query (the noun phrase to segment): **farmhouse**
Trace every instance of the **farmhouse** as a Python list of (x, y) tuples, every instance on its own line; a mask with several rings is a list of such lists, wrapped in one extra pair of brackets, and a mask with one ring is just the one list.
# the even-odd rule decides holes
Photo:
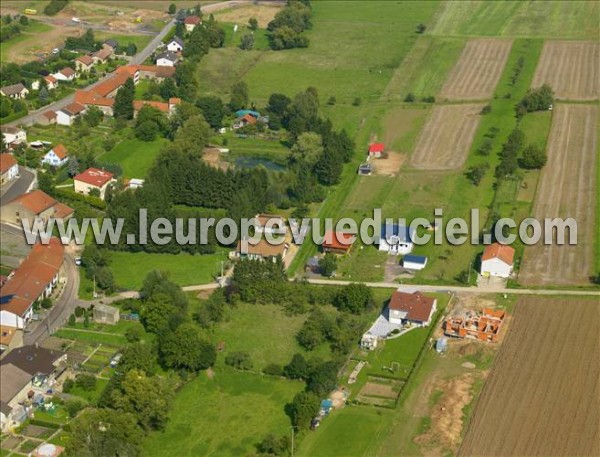
[(409, 227), (397, 224), (386, 224), (382, 229), (379, 241), (379, 250), (387, 252), (392, 255), (405, 255), (410, 253), (413, 248), (413, 241), (415, 234), (414, 230), (411, 231)]
[(156, 59), (156, 65), (159, 66), (166, 66), (171, 67), (175, 66), (176, 62), (178, 61), (178, 57), (176, 53), (169, 51), (159, 53)]
[(28, 256), (14, 272), (4, 285), (0, 289), (0, 310), (7, 311), (17, 315), (27, 321), (33, 316), (33, 304), (49, 296), (58, 282), (59, 274), (63, 261), (64, 248), (59, 239), (52, 237), (47, 244), (37, 244), (33, 247)]
[(42, 191), (38, 189), (19, 196), (0, 207), (0, 218), (2, 222), (19, 225), (24, 218), (31, 222), (36, 221), (47, 222), (50, 217), (57, 219), (65, 220), (71, 217), (74, 211), (73, 209), (57, 201)]
[(515, 251), (512, 247), (498, 243), (494, 243), (485, 247), (481, 260), (481, 275), (486, 276), (494, 276), (504, 278), (508, 278), (511, 274), (513, 270), (513, 263)]
[(427, 264), (428, 258), (425, 256), (409, 255), (405, 255), (402, 260), (402, 264), (405, 269), (416, 270), (420, 270), (424, 269)]
[(496, 311), (486, 307), (482, 312), (470, 310), (464, 311), (448, 318), (443, 325), (443, 329), (446, 335), (454, 337), (475, 339), (481, 341), (497, 342), (499, 332), (505, 316), (505, 312), (500, 310)]
[(274, 261), (279, 256), (284, 259), (289, 247), (287, 243), (271, 244), (266, 240), (261, 238), (259, 242), (255, 244), (252, 244), (246, 240), (242, 240), (238, 241), (237, 247), (230, 255), (241, 259), (262, 260), (270, 260)]
[(56, 124), (57, 120), (57, 114), (54, 110), (49, 110), (44, 112), (37, 118), (37, 122), (42, 125), (49, 125)]
[(75, 64), (76, 70), (82, 72), (89, 72), (93, 66), (94, 64), (94, 60), (91, 56), (87, 55), (86, 55), (78, 57), (75, 61), (74, 60)]
[(330, 232), (325, 233), (324, 239), (322, 243), (322, 248), (325, 253), (330, 252), (336, 254), (341, 255), (345, 254), (349, 252), (352, 246), (355, 241), (355, 236), (351, 234), (347, 233), (339, 232)]
[(0, 88), (0, 94), (7, 97), (14, 99), (23, 99), (28, 95), (29, 91), (23, 84), (19, 83), (17, 84), (11, 85)]
[(411, 293), (396, 291), (392, 295), (388, 306), (389, 314), (389, 322), (393, 324), (412, 324), (423, 327), (429, 325), (434, 314), (437, 308), (437, 300), (431, 297), (427, 297), (418, 291)]
[(0, 153), (0, 184), (4, 185), (4, 184), (9, 182), (15, 179), (18, 175), (19, 171), (17, 162), (13, 155), (9, 153)]
[(80, 103), (74, 102), (61, 109), (56, 112), (57, 116), (56, 123), (59, 125), (64, 125), (68, 126), (72, 125), (76, 118), (85, 112), (86, 106)]
[(183, 39), (182, 41), (180, 37), (175, 36), (167, 43), (166, 47), (168, 51), (175, 52), (180, 52), (183, 50), (184, 46)]
[(201, 18), (198, 16), (189, 16), (185, 18), (184, 22), (185, 28), (187, 32), (192, 32), (196, 26), (202, 23)]
[(368, 154), (369, 158), (379, 158), (383, 155), (384, 151), (385, 148), (384, 143), (373, 143), (369, 145)]
[(126, 65), (118, 67), (115, 71), (115, 75), (125, 75), (130, 78), (134, 79), (134, 85), (138, 83), (139, 81), (140, 74), (139, 70), (139, 66), (135, 65)]
[(89, 195), (92, 190), (98, 190), (100, 199), (104, 199), (106, 191), (109, 185), (114, 181), (113, 174), (107, 171), (94, 168), (88, 168), (88, 169), (74, 177), (74, 188), (75, 192), (85, 195)]
[(113, 112), (114, 98), (103, 97), (96, 92), (92, 90), (88, 91), (78, 90), (75, 95), (75, 102), (87, 107), (94, 106), (100, 109), (105, 115), (112, 116)]
[(17, 127), (9, 126), (2, 126), (0, 130), (4, 136), (4, 142), (7, 147), (12, 147), (19, 144), (27, 142), (27, 135), (25, 130)]
[(114, 98), (119, 89), (124, 85), (129, 78), (132, 78), (135, 85), (139, 79), (139, 73), (136, 67), (131, 66), (121, 67), (127, 70), (117, 70), (116, 75), (102, 82), (93, 88), (86, 91), (80, 90), (76, 92), (75, 97), (76, 102), (86, 106), (97, 106), (105, 115), (112, 116), (113, 112)]
[(74, 80), (76, 76), (76, 72), (71, 68), (70, 67), (66, 67), (64, 68), (58, 72), (53, 74), (52, 76), (56, 79), (60, 81), (69, 81), (69, 82)]
[(55, 167), (59, 167), (66, 164), (69, 158), (67, 149), (63, 144), (59, 144), (46, 153), (41, 160), (42, 164), (47, 164)]

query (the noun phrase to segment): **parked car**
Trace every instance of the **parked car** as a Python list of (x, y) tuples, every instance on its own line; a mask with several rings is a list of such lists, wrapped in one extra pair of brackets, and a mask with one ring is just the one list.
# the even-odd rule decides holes
[(81, 266), (82, 264), (82, 258), (80, 257), (75, 257), (74, 261), (77, 266)]

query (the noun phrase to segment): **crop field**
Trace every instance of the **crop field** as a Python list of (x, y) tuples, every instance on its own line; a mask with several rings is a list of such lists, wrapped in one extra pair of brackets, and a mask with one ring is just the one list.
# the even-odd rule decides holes
[(560, 104), (554, 107), (552, 126), (548, 143), (548, 163), (542, 171), (534, 207), (534, 217), (541, 221), (545, 218), (556, 217), (564, 218), (573, 217), (577, 223), (577, 244), (560, 246), (555, 243), (545, 245), (541, 242), (526, 249), (522, 269), (519, 278), (524, 284), (532, 285), (549, 284), (588, 284), (594, 265), (594, 239), (595, 213), (597, 193), (596, 187), (597, 134), (598, 108), (593, 105), (574, 105)]
[(577, 300), (538, 298), (527, 298), (517, 304), (511, 328), (494, 364), (476, 407), (459, 455), (550, 455), (555, 456), (600, 455), (600, 384), (600, 310), (595, 299)]
[(508, 40), (492, 39), (474, 39), (468, 41), (459, 59), (442, 88), (438, 98), (452, 100), (475, 100), (491, 98), (502, 73), (510, 52), (512, 42)]
[(480, 118), (480, 114), (483, 104), (462, 104), (460, 105), (447, 105), (437, 106), (433, 111), (421, 134), (411, 158), (411, 165), (418, 169), (441, 170), (458, 169), (463, 165), (469, 153)]
[(558, 99), (573, 100), (590, 100), (598, 98), (600, 91), (600, 43), (594, 42), (547, 41), (544, 46), (541, 57), (532, 82), (532, 87), (538, 87), (546, 83), (552, 87)]

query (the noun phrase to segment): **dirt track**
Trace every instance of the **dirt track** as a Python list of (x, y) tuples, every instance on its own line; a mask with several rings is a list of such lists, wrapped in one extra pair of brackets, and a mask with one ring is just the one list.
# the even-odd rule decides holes
[(554, 285), (589, 284), (589, 277), (593, 274), (594, 252), (595, 211), (597, 194), (596, 185), (597, 136), (598, 108), (593, 105), (573, 105), (559, 104), (554, 108), (552, 126), (548, 143), (548, 162), (542, 171), (534, 205), (534, 217), (541, 222), (548, 217), (573, 218), (577, 221), (577, 245), (545, 245), (541, 243), (526, 248), (519, 280), (524, 284), (531, 285), (550, 284)]
[(508, 40), (496, 39), (473, 39), (468, 41), (458, 61), (445, 82), (439, 95), (439, 99), (458, 100), (478, 100), (491, 98), (506, 63), (511, 48), (512, 42)]
[(546, 83), (554, 89), (556, 97), (560, 99), (571, 100), (587, 100), (598, 99), (600, 92), (600, 43), (593, 42), (546, 41), (532, 83), (532, 87), (538, 87)]
[(459, 452), (460, 456), (579, 456), (600, 455), (600, 340), (600, 309), (594, 300), (582, 301), (540, 298), (526, 298), (517, 305), (512, 326), (495, 362), (475, 409), (473, 417)]
[(462, 104), (453, 106), (449, 105), (436, 106), (422, 131), (411, 158), (411, 165), (416, 168), (434, 170), (458, 169), (462, 166), (469, 152), (479, 120), (482, 104)]

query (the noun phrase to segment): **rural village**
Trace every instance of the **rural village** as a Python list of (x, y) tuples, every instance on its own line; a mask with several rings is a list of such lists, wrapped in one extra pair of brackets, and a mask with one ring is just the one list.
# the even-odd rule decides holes
[[(600, 231), (598, 222), (600, 57), (600, 3), (579, 1), (361, 1), (259, 0), (200, 1), (4, 0), (0, 6), (0, 132), (0, 456), (299, 456), (312, 457), (600, 455)], [(206, 242), (142, 241), (141, 209), (175, 224), (175, 220), (253, 218), (254, 243), (238, 235), (224, 244), (209, 227)], [(495, 230), (505, 217), (518, 223), (549, 218), (575, 219), (577, 244), (548, 244), (502, 243)], [(63, 239), (55, 227), (30, 245), (24, 224), (89, 220), (123, 220), (127, 240), (102, 244), (88, 234), (78, 243)], [(296, 240), (291, 229), (303, 218), (367, 220), (376, 208), (389, 220), (376, 229), (376, 243), (368, 244), (349, 230), (323, 230), (318, 242)], [(443, 209), (443, 223), (479, 212), (479, 243), (449, 243), (437, 210)], [(416, 243), (422, 235), (440, 236), (442, 243)], [(409, 222), (417, 217), (429, 222), (414, 230)], [(501, 233), (520, 235), (516, 224)]]

